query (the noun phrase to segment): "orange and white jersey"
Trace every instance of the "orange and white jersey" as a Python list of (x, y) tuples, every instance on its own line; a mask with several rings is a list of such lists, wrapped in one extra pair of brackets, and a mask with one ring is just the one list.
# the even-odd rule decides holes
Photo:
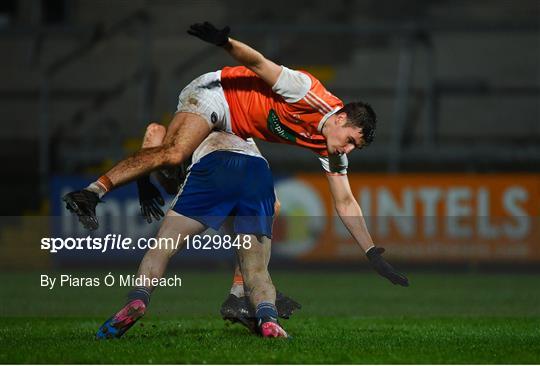
[(326, 140), (321, 131), (324, 124), (329, 117), (343, 107), (343, 102), (328, 91), (317, 79), (307, 72), (291, 70), (283, 66), (279, 77), (275, 85), (271, 87), (267, 84), (253, 72), (244, 66), (226, 67), (221, 70), (220, 77), (221, 84), (228, 106), (229, 117), (227, 121), (229, 125), (224, 128), (245, 139), (252, 137), (271, 142), (286, 143), (310, 149), (318, 155), (324, 170), (330, 173), (346, 174), (347, 164), (346, 155), (328, 155)]

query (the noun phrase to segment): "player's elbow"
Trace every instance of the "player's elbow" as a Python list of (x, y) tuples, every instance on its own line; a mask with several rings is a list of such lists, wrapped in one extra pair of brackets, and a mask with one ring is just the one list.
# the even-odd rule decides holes
[(258, 70), (262, 68), (267, 60), (266, 59), (260, 52), (253, 50), (245, 59), (245, 63), (247, 67), (253, 70)]

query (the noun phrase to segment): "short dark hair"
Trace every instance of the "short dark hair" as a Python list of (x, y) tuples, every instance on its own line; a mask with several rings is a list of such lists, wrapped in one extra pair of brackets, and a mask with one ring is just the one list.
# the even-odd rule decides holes
[(335, 113), (341, 113), (343, 112), (347, 114), (347, 121), (345, 125), (357, 127), (362, 129), (363, 138), (365, 146), (369, 145), (374, 140), (377, 119), (376, 114), (373, 109), (368, 103), (360, 102), (354, 102), (343, 105), (345, 106)]

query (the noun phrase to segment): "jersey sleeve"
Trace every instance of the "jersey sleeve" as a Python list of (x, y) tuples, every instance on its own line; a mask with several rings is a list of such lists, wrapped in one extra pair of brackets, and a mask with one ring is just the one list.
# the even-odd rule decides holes
[(287, 103), (295, 103), (301, 100), (308, 92), (311, 88), (312, 82), (309, 76), (301, 72), (282, 66), (282, 70), (275, 85), (271, 88), (274, 92), (282, 96)]
[(336, 154), (332, 154), (327, 156), (320, 156), (318, 157), (324, 170), (329, 174), (334, 174), (343, 175), (347, 174), (348, 163), (347, 154), (342, 154), (338, 155)]

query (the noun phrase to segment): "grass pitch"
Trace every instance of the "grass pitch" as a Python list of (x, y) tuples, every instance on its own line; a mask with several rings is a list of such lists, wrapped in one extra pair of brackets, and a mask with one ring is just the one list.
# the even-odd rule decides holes
[(178, 273), (183, 279), (183, 287), (159, 289), (154, 293), (148, 314), (120, 340), (95, 341), (93, 337), (97, 327), (123, 303), (126, 288), (63, 288), (50, 291), (39, 287), (39, 274), (0, 274), (2, 296), (0, 303), (0, 363), (540, 363), (540, 279), (538, 275), (477, 274), (410, 274), (411, 288), (398, 288), (370, 273), (274, 272), (274, 281), (280, 290), (300, 301), (304, 308), (283, 324), (286, 330), (294, 337), (290, 340), (268, 340), (255, 337), (238, 325), (227, 326), (218, 316), (219, 306), (225, 297), (231, 275), (227, 272), (203, 273), (190, 272)]

